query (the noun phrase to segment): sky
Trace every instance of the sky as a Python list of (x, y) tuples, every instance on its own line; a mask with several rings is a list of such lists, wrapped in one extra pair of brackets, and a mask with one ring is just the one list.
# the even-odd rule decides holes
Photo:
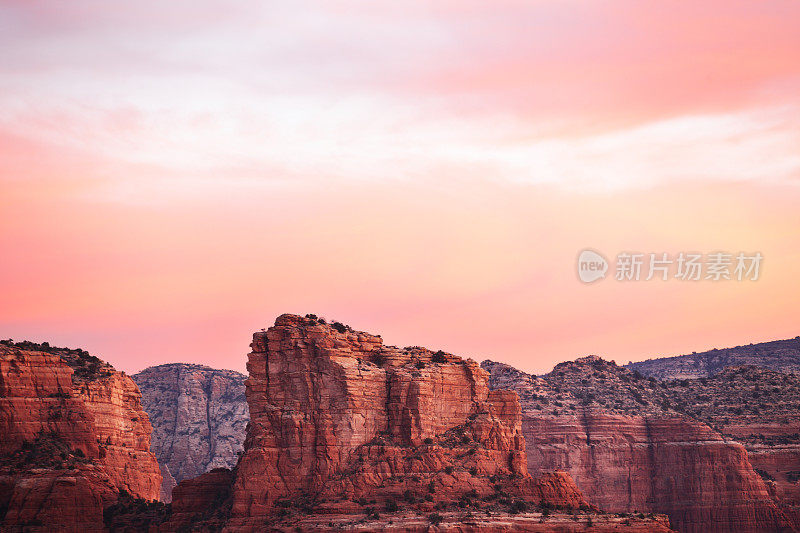
[[(167, 362), (191, 362), (244, 371), (252, 332), (269, 327), (280, 313), (315, 313), (382, 336), (387, 344), (425, 346), (480, 360), (491, 358), (540, 374), (561, 361), (595, 353), (618, 363), (800, 335), (800, 31), (800, 4), (794, 0), (677, 2), (539, 0), (484, 2), (463, 0), (434, 2), (75, 2), (5, 1), (0, 5), (0, 336), (86, 349), (129, 373)], [(762, 253), (758, 280), (615, 280), (614, 258), (622, 253)], [(577, 278), (576, 257), (586, 247), (600, 252), (612, 262), (607, 278), (586, 285)]]

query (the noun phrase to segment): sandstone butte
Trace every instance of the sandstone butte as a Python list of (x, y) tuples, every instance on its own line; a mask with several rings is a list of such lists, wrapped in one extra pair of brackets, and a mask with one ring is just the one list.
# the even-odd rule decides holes
[[(677, 392), (667, 384), (639, 376), (610, 362), (592, 356), (559, 365), (552, 372), (541, 377), (526, 374), (507, 365), (486, 361), (481, 366), (491, 371), (491, 386), (516, 390), (522, 398), (522, 426), (528, 453), (528, 469), (531, 474), (558, 469), (569, 472), (588, 500), (609, 512), (654, 512), (668, 514), (673, 527), (682, 532), (787, 532), (799, 530), (795, 501), (776, 499), (776, 487), (756, 473), (744, 445), (727, 438), (696, 418), (674, 410)], [(772, 455), (773, 460), (785, 460), (787, 465), (797, 464), (797, 458)], [(764, 447), (758, 461), (764, 463)]]
[(202, 365), (174, 363), (150, 367), (132, 376), (141, 391), (143, 408), (148, 413), (152, 426), (151, 450), (155, 453), (161, 466), (163, 479), (161, 495), (162, 501), (170, 501), (172, 491), (177, 482), (196, 477), (215, 468), (232, 468), (236, 465), (245, 437), (245, 429), (249, 419), (244, 383), (246, 376), (235, 371), (213, 369)]
[(354, 529), (364, 531), (670, 531), (664, 516), (634, 517), (605, 515), (587, 503), (565, 472), (548, 472), (535, 479), (528, 472), (519, 401), (515, 392), (488, 389), (486, 372), (473, 361), (417, 347), (401, 349), (383, 344), (381, 338), (336, 323), (329, 325), (313, 316), (281, 315), (273, 327), (255, 334), (249, 355), (246, 393), (251, 418), (241, 459), (233, 472), (221, 468), (179, 484), (173, 492), (172, 514), (159, 530), (170, 531), (189, 526), (230, 531), (274, 531)]
[(157, 460), (149, 450), (151, 429), (148, 417), (141, 408), (139, 390), (130, 378), (82, 351), (50, 349), (47, 345), (15, 344), (5, 340), (0, 347), (0, 515), (3, 531), (104, 531), (103, 509), (116, 502), (121, 492), (145, 499), (157, 499), (161, 480)]

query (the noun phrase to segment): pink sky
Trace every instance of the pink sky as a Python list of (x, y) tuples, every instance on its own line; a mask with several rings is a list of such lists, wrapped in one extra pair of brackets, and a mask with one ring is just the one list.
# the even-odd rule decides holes
[[(561, 0), (529, 2), (373, 2), (275, 3), (139, 2), (121, 7), (107, 2), (7, 2), (0, 6), (0, 271), (0, 336), (83, 347), (129, 373), (153, 364), (180, 361), (243, 370), (251, 334), (284, 312), (315, 313), (383, 336), (388, 344), (426, 346), (480, 359), (490, 358), (541, 373), (563, 360), (594, 353), (619, 362), (797, 336), (800, 286), (800, 6), (795, 2), (577, 2)], [(759, 251), (766, 257), (757, 282), (578, 282), (574, 258), (586, 246), (614, 257), (618, 252)]]

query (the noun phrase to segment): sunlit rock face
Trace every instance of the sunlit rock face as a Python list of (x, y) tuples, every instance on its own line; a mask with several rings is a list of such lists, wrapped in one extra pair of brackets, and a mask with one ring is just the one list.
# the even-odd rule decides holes
[(6, 341), (0, 345), (0, 445), (0, 507), (4, 510), (3, 525), (9, 529), (23, 528), (27, 531), (78, 530), (97, 530), (103, 528), (103, 509), (116, 501), (121, 489), (143, 499), (155, 499), (159, 496), (161, 477), (155, 456), (150, 451), (150, 424), (146, 413), (141, 409), (139, 390), (130, 378), (82, 350), (67, 350), (29, 343), (12, 344)]
[(681, 393), (668, 384), (649, 379), (597, 357), (591, 356), (558, 365), (553, 371), (543, 376), (532, 376), (503, 364), (486, 361), (481, 365), (491, 372), (492, 387), (511, 388), (519, 393), (522, 406), (522, 424), (527, 446), (528, 471), (532, 474), (559, 469), (569, 472), (587, 499), (605, 510), (615, 512), (652, 511), (669, 515), (673, 527), (683, 532), (793, 531), (793, 517), (774, 497), (774, 490), (755, 471), (744, 445), (726, 438), (707, 424), (684, 413), (678, 398)]
[(356, 331), (337, 323), (330, 325), (315, 319), (283, 314), (276, 321), (275, 326), (254, 335), (248, 366), (247, 395), (251, 417), (244, 453), (234, 480), (230, 527), (254, 528), (272, 513), (278, 502), (311, 496), (321, 507), (333, 512), (352, 511), (359, 499), (369, 499), (382, 506), (385, 502), (410, 500), (421, 509), (433, 510), (437, 503), (457, 500), (467, 494), (474, 498), (487, 497), (501, 489), (520, 498), (574, 507), (587, 505), (569, 477), (561, 472), (535, 482), (528, 474), (519, 403), (515, 392), (489, 390), (486, 373), (474, 361), (417, 347), (401, 349), (384, 345), (380, 336)]

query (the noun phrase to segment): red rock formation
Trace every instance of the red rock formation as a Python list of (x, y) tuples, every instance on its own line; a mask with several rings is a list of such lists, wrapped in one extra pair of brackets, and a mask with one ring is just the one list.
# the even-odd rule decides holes
[(193, 522), (197, 522), (198, 512), (202, 515), (204, 526), (216, 530), (221, 529), (227, 516), (230, 493), (233, 480), (233, 474), (229, 469), (218, 468), (194, 478), (182, 481), (174, 488), (171, 513), (169, 520), (161, 527), (161, 531), (168, 532), (186, 530)]
[(532, 416), (524, 418), (523, 426), (528, 444), (528, 464), (531, 473), (559, 469), (569, 471), (588, 500), (609, 511), (654, 511), (667, 514), (680, 532), (726, 531), (733, 532), (792, 531), (790, 524), (774, 504), (763, 481), (753, 470), (744, 447), (737, 443), (727, 442), (706, 426), (678, 418), (627, 417), (588, 411), (580, 415), (564, 416)]
[(399, 349), (383, 345), (379, 337), (355, 331), (335, 322), (332, 327), (316, 319), (285, 315), (278, 318), (276, 326), (254, 336), (246, 390), (251, 414), (244, 455), (233, 473), (223, 468), (180, 483), (175, 487), (171, 514), (158, 505), (144, 506), (132, 500), (109, 507), (109, 523), (123, 531), (142, 529), (170, 533), (178, 530), (277, 531), (316, 529), (427, 531), (433, 524), (441, 531), (620, 531), (669, 531), (665, 516), (634, 517), (604, 515), (586, 502), (567, 472), (550, 472), (535, 480), (528, 474), (519, 403), (515, 392), (487, 389), (486, 374), (475, 362), (420, 348)]
[(161, 481), (157, 463), (149, 448), (150, 425), (146, 415), (141, 409), (138, 390), (130, 378), (92, 360), (96, 374), (74, 370), (57, 351), (49, 352), (25, 349), (5, 343), (0, 346), (0, 429), (4, 436), (0, 444), (0, 507), (6, 510), (2, 523), (9, 528), (25, 527), (29, 530), (97, 530), (103, 528), (103, 508), (115, 501), (121, 488), (146, 500), (157, 498)]
[(146, 499), (159, 499), (161, 480), (160, 470), (154, 454), (150, 452), (150, 440), (151, 426), (147, 415), (141, 407), (139, 390), (131, 378), (122, 373), (116, 372), (106, 377), (81, 383), (76, 386), (72, 393), (82, 400), (92, 419), (96, 440), (99, 444), (99, 460), (115, 486)]
[(791, 517), (796, 528), (800, 529), (800, 376), (792, 373), (783, 373), (752, 366), (729, 367), (709, 378), (673, 381), (669, 383), (670, 390), (692, 416), (712, 426), (725, 437), (743, 443), (748, 453), (748, 458), (754, 469), (764, 480), (773, 498), (786, 515)]
[(273, 328), (255, 334), (248, 364), (250, 376), (246, 382), (251, 421), (233, 489), (231, 530), (255, 529), (274, 514), (275, 505), (295, 505), (301, 499), (326, 512), (344, 512), (359, 505), (354, 501), (398, 502), (425, 510), (446, 502), (519, 498), (540, 503), (577, 507), (587, 505), (567, 474), (557, 474), (536, 482), (527, 474), (519, 404), (515, 392), (488, 390), (487, 375), (474, 361), (416, 347), (403, 349), (383, 345), (381, 337), (292, 315), (281, 315)]
[(4, 531), (22, 530), (27, 531), (103, 531), (103, 510), (106, 505), (115, 501), (118, 491), (102, 469), (92, 465), (77, 465), (71, 469), (34, 469), (14, 475), (0, 474), (0, 497), (7, 511), (3, 521)]
[[(792, 521), (795, 527), (800, 530), (800, 442), (796, 439), (800, 432), (800, 424), (794, 423), (777, 428), (773, 424), (769, 429), (764, 425), (756, 424), (734, 428), (724, 427), (725, 434), (734, 434), (737, 430), (746, 433), (745, 438), (755, 432), (759, 435), (772, 434), (773, 439), (766, 444), (759, 442), (745, 442), (749, 460), (755, 470), (765, 475), (765, 482), (773, 497), (783, 511)], [(789, 442), (782, 443), (782, 438)]]
[(92, 420), (81, 399), (73, 395), (72, 370), (56, 355), (40, 352), (23, 351), (0, 344), (0, 430), (4, 438), (0, 441), (0, 455), (7, 455), (19, 449), (25, 441), (34, 441), (39, 434), (46, 433), (57, 434), (74, 448), (79, 449), (89, 456), (96, 457), (99, 453), (97, 443), (91, 430)]
[(671, 393), (656, 382), (642, 379), (611, 363), (592, 357), (558, 365), (554, 371), (542, 377), (529, 376), (504, 365), (486, 362), (485, 367), (491, 369), (493, 386), (509, 386), (518, 390), (523, 399), (523, 428), (527, 445), (528, 470), (532, 475), (557, 469), (568, 471), (587, 499), (608, 512), (651, 511), (668, 514), (674, 527), (682, 532), (739, 532), (794, 531), (791, 518), (776, 505), (769, 488), (754, 470), (742, 445), (725, 438), (705, 424), (664, 407)]

